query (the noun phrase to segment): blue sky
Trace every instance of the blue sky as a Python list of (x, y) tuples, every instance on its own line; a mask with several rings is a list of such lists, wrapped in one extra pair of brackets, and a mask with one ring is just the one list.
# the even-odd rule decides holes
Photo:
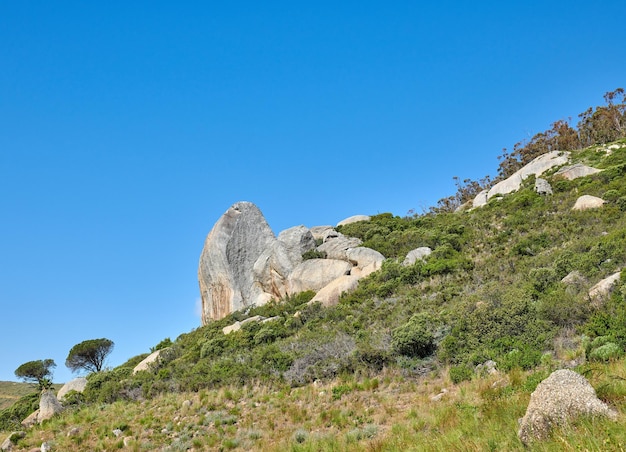
[(117, 344), (108, 362), (113, 367), (159, 343), (199, 326), (197, 264), (206, 234), (228, 206), (243, 199), (257, 204), (276, 233), (291, 226), (333, 224), (354, 214), (419, 212), (454, 192), (453, 176), (476, 178), (496, 173), (500, 150), (549, 127), (551, 122), (577, 114), (602, 102), (603, 93), (625, 85), (626, 63), (622, 27), (625, 1), (423, 2), (283, 2), (131, 2), (28, 1), (0, 3), (0, 301), (2, 305), (0, 380), (14, 380), (13, 371), (25, 361), (49, 358), (56, 360), (55, 382), (73, 378), (63, 364), (71, 346), (85, 339), (107, 337)]

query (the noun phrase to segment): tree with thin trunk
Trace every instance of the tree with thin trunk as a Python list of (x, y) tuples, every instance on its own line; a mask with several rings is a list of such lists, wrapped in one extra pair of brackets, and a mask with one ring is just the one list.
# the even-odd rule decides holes
[(89, 372), (100, 372), (104, 364), (105, 358), (112, 352), (114, 345), (113, 341), (105, 338), (95, 339), (87, 340), (75, 345), (70, 351), (65, 363), (68, 368), (74, 372), (84, 369)]

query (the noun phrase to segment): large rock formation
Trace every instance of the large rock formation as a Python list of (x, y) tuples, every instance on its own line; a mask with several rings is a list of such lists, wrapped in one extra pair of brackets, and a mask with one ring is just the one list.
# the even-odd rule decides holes
[[(336, 303), (341, 293), (354, 289), (358, 280), (379, 269), (385, 257), (375, 250), (361, 246), (362, 240), (343, 235), (330, 226), (320, 226), (309, 229), (303, 226), (298, 226), (284, 230), (276, 238), (259, 209), (250, 202), (240, 202), (233, 205), (217, 222), (207, 237), (200, 259), (198, 274), (202, 301), (202, 324), (222, 318), (235, 311), (308, 290), (317, 291), (316, 300), (328, 305)], [(315, 249), (323, 259), (303, 260), (303, 254)], [(343, 222), (364, 221), (366, 217), (358, 216)], [(235, 325), (233, 331), (239, 326)]]
[(226, 211), (207, 236), (200, 259), (198, 274), (202, 303), (202, 321), (205, 325), (210, 319), (219, 319), (234, 311), (242, 309), (252, 304), (261, 293), (260, 287), (254, 284), (253, 266), (259, 257), (276, 239), (260, 210), (251, 202), (238, 202)]
[(554, 426), (563, 425), (581, 415), (594, 416), (606, 416), (610, 418), (615, 418), (617, 413), (597, 398), (594, 388), (590, 385), (584, 377), (570, 370), (561, 369), (554, 372), (546, 379), (540, 383), (532, 394), (525, 416), (521, 420), (518, 436), (525, 445), (533, 440), (546, 438)]

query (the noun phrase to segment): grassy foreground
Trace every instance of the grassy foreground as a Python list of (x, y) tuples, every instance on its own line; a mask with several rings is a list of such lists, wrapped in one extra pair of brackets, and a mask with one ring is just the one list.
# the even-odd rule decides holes
[[(548, 375), (551, 369), (545, 366), (528, 373), (518, 370), (473, 379), (454, 386), (447, 377), (446, 368), (422, 378), (406, 378), (396, 370), (383, 371), (375, 378), (344, 377), (327, 384), (311, 384), (297, 388), (260, 385), (161, 395), (153, 399), (135, 402), (121, 401), (110, 404), (75, 405), (59, 416), (32, 429), (18, 444), (18, 450), (32, 450), (48, 440), (55, 451), (163, 450), (168, 451), (201, 450), (318, 451), (503, 451), (525, 450), (517, 437), (518, 419), (524, 415), (530, 396), (537, 384)], [(576, 369), (588, 378), (601, 398), (621, 412), (618, 421), (583, 419), (568, 427), (556, 430), (550, 440), (532, 445), (531, 450), (543, 451), (582, 450), (624, 450), (626, 446), (624, 415), (626, 411), (626, 360), (617, 360), (607, 364), (584, 365)]]

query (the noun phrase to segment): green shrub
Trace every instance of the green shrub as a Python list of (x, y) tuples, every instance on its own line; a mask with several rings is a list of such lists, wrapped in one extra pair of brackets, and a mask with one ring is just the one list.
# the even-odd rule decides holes
[(302, 254), (302, 258), (303, 260), (316, 259), (324, 259), (327, 257), (327, 253), (323, 251), (319, 251), (315, 249), (311, 249), (313, 250), (309, 250)]
[(452, 366), (449, 371), (449, 376), (451, 380), (455, 385), (463, 381), (470, 381), (473, 375), (473, 370), (469, 366), (465, 365), (458, 365), (456, 366)]
[(397, 352), (403, 355), (413, 357), (425, 357), (433, 353), (435, 349), (434, 337), (429, 325), (428, 319), (426, 316), (418, 314), (411, 317), (410, 321), (392, 331), (392, 346)]
[(588, 355), (588, 359), (594, 361), (603, 361), (605, 362), (622, 357), (624, 353), (623, 349), (616, 344), (612, 342), (607, 342), (602, 345), (597, 347), (592, 347), (592, 349)]

